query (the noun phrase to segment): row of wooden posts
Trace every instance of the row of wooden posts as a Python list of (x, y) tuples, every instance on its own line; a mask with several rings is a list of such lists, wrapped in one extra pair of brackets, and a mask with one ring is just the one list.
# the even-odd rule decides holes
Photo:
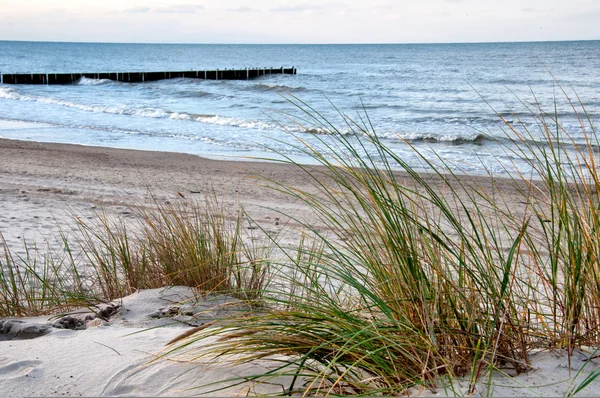
[(0, 83), (5, 84), (48, 84), (52, 85), (61, 84), (71, 84), (77, 82), (82, 78), (97, 79), (105, 79), (130, 83), (136, 83), (178, 78), (193, 78), (209, 80), (244, 80), (256, 78), (263, 75), (284, 74), (296, 74), (296, 68), (285, 68), (268, 68), (236, 69), (197, 71), (153, 72), (123, 72), (101, 73), (84, 73), (16, 74), (0, 74)]

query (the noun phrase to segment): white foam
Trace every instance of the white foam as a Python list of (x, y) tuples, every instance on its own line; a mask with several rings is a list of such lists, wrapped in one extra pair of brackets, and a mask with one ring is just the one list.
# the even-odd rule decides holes
[(239, 127), (251, 129), (266, 130), (272, 130), (276, 129), (279, 130), (282, 128), (278, 125), (272, 124), (261, 121), (251, 120), (214, 115), (210, 116), (198, 116), (195, 120), (199, 122), (212, 124), (224, 126)]
[(50, 97), (46, 97), (34, 95), (27, 95), (16, 92), (14, 89), (8, 88), (0, 88), (0, 98), (3, 98), (20, 101), (37, 102), (52, 105), (57, 105), (91, 112), (112, 113), (123, 113), (125, 109), (112, 107), (105, 107), (80, 104), (68, 101)]
[(192, 120), (192, 116), (188, 114), (182, 113), (172, 113), (169, 117), (170, 119), (179, 120)]
[(91, 86), (102, 85), (107, 84), (114, 83), (114, 81), (107, 79), (94, 79), (83, 77), (77, 82), (78, 85)]
[(50, 97), (46, 97), (33, 95), (27, 95), (19, 93), (10, 88), (0, 88), (0, 98), (4, 98), (13, 100), (22, 101), (37, 102), (52, 105), (57, 105), (88, 112), (136, 116), (152, 118), (169, 118), (183, 120), (191, 120), (191, 116), (183, 113), (173, 113), (162, 109), (150, 108), (128, 108), (124, 105), (108, 107), (95, 105), (87, 105)]
[(389, 139), (397, 139), (409, 141), (420, 141), (443, 142), (449, 143), (456, 142), (476, 142), (484, 137), (478, 133), (450, 134), (441, 135), (428, 133), (408, 133), (386, 132), (383, 133), (377, 133), (378, 137)]

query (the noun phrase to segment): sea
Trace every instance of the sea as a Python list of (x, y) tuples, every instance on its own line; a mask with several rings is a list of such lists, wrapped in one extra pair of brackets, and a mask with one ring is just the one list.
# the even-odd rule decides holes
[[(289, 159), (307, 165), (316, 162), (306, 152), (307, 146), (323, 147), (330, 143), (333, 128), (350, 142), (364, 146), (362, 154), (378, 161), (380, 154), (368, 142), (369, 135), (377, 135), (383, 144), (411, 167), (428, 169), (430, 160), (467, 173), (505, 173), (510, 166), (530, 173), (530, 164), (523, 154), (516, 154), (510, 149), (511, 129), (528, 129), (528, 139), (544, 141), (540, 118), (558, 118), (572, 145), (586, 142), (579, 119), (583, 116), (593, 124), (600, 107), (600, 41), (446, 44), (303, 45), (245, 45), (69, 43), (0, 41), (0, 73), (68, 73), (166, 71), (296, 67), (297, 75), (268, 75), (253, 80), (219, 81), (176, 79), (132, 84), (84, 78), (72, 85), (0, 85), (0, 134), (2, 138), (135, 149), (180, 152), (220, 159)], [(333, 126), (327, 129), (313, 121), (315, 115)]]

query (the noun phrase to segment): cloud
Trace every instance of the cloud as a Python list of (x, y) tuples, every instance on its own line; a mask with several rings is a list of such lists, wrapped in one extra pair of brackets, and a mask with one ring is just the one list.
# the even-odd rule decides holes
[(123, 11), (129, 13), (141, 14), (156, 13), (184, 14), (193, 14), (197, 12), (205, 9), (205, 6), (198, 4), (180, 4), (163, 7), (155, 7), (141, 6), (130, 8)]
[(260, 10), (248, 7), (240, 7), (238, 8), (233, 8), (227, 9), (227, 11), (232, 12), (246, 13), (257, 12)]
[(281, 12), (292, 13), (310, 11), (314, 11), (322, 8), (323, 7), (319, 6), (297, 5), (293, 6), (285, 6), (272, 8), (268, 11), (273, 12)]
[(137, 6), (139, 7), (135, 7), (124, 10), (124, 12), (129, 13), (146, 13), (150, 12), (151, 8), (146, 6)]
[(205, 9), (205, 6), (198, 4), (194, 5), (188, 4), (178, 4), (180, 5), (175, 5), (164, 7), (158, 7), (152, 10), (161, 13), (189, 14), (193, 14), (197, 12)]

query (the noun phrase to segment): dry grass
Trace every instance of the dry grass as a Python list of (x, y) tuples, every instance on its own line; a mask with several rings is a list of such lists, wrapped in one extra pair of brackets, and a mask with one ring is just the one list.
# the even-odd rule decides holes
[(15, 316), (33, 315), (62, 306), (117, 299), (141, 289), (180, 285), (194, 287), (201, 294), (230, 294), (246, 301), (257, 303), (269, 282), (270, 253), (274, 246), (271, 241), (257, 242), (242, 234), (242, 210), (230, 216), (215, 198), (211, 197), (203, 203), (177, 202), (162, 203), (155, 201), (156, 207), (136, 207), (137, 218), (125, 220), (98, 210), (91, 219), (74, 215), (76, 227), (69, 238), (63, 233), (63, 247), (56, 250), (27, 250), (26, 258), (15, 259), (4, 243), (4, 257), (0, 262), (3, 271), (0, 275), (0, 316)]

